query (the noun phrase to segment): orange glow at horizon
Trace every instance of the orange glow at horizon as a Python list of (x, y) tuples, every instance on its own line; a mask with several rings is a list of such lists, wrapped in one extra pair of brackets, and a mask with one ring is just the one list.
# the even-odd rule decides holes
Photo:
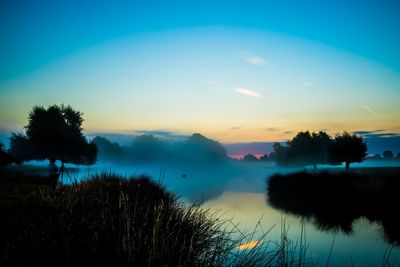
[[(235, 159), (239, 160), (243, 159), (243, 157), (247, 154), (245, 153), (241, 153), (239, 154), (228, 154), (229, 157)], [(259, 158), (265, 155), (261, 153), (250, 153), (253, 155), (259, 159), (261, 159)]]

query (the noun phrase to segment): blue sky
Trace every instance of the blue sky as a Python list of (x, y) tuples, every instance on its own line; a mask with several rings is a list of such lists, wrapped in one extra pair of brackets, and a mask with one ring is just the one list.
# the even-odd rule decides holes
[(97, 43), (124, 36), (140, 33), (203, 26), (219, 26), (240, 27), (287, 34), (324, 43), (379, 62), (398, 71), (400, 67), (400, 21), (399, 17), (400, 1), (342, 1), (188, 1), (7, 1), (0, 2), (0, 29), (3, 42), (0, 43), (0, 53), (2, 60), (0, 72), (1, 78), (17, 75), (37, 68), (49, 61)]
[(85, 129), (89, 131), (125, 132), (141, 130), (170, 131), (185, 134), (198, 131), (222, 141), (270, 141), (290, 138), (296, 131), (307, 129), (316, 130), (322, 129), (335, 133), (343, 130), (356, 131), (384, 130), (388, 133), (399, 133), (400, 65), (400, 1), (68, 1), (1, 1), (0, 6), (0, 89), (0, 125), (1, 129), (18, 130), (26, 123), (27, 114), (33, 105), (70, 104), (85, 114)]

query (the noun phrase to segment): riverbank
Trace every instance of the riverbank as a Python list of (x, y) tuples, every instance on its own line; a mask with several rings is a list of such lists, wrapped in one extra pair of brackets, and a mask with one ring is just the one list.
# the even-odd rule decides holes
[(81, 183), (72, 185), (53, 185), (46, 181), (46, 177), (36, 176), (20, 176), (18, 180), (2, 179), (0, 203), (0, 237), (1, 263), (15, 265), (106, 265), (128, 266), (136, 265), (193, 265), (214, 264), (221, 260), (228, 245), (228, 235), (219, 229), (220, 223), (197, 207), (183, 207), (174, 195), (148, 177), (121, 177), (110, 174), (101, 174)]
[[(247, 197), (240, 202), (249, 203), (238, 210), (233, 210), (237, 216), (244, 212), (255, 220), (249, 227), (258, 227), (257, 232), (241, 236), (244, 220), (236, 217), (235, 222), (229, 221), (230, 216), (218, 216), (238, 204), (232, 199), (228, 200), (231, 205), (214, 206), (211, 213), (199, 206), (191, 206), (188, 202), (182, 203), (175, 195), (158, 183), (145, 176), (124, 177), (105, 173), (82, 180), (76, 184), (68, 185), (51, 185), (46, 178), (37, 174), (42, 168), (23, 166), (24, 174), (20, 174), (18, 168), (8, 169), (8, 175), (3, 174), (5, 169), (0, 169), (0, 200), (2, 224), (0, 232), (0, 252), (3, 257), (0, 262), (13, 265), (28, 263), (75, 265), (80, 264), (102, 264), (112, 262), (112, 265), (125, 265), (162, 264), (175, 265), (179, 264), (223, 266), (230, 265), (265, 266), (268, 261), (270, 266), (297, 266), (302, 255), (300, 266), (315, 264), (325, 264), (329, 253), (313, 259), (307, 256), (315, 251), (314, 243), (319, 241), (315, 239), (310, 240), (312, 249), (308, 251), (308, 244), (303, 240), (303, 249), (298, 246), (302, 235), (306, 236), (302, 229), (307, 229), (307, 236), (315, 235), (307, 225), (297, 227), (295, 220), (290, 219), (285, 223), (274, 221), (274, 213), (268, 211), (261, 223), (260, 218), (265, 209), (265, 190), (260, 196), (260, 203), (252, 203)], [(187, 184), (200, 182), (199, 177), (190, 175), (189, 179), (178, 177), (180, 183)], [(143, 188), (140, 181), (143, 177), (150, 186)], [(165, 193), (153, 197), (148, 192), (160, 191)], [(249, 212), (250, 205), (254, 205), (257, 210), (254, 214)], [(338, 254), (336, 243), (332, 257)], [(262, 229), (268, 230), (268, 235), (263, 236)], [(195, 241), (202, 249), (190, 244)], [(180, 258), (167, 256), (178, 254)], [(280, 230), (280, 236), (273, 233)], [(378, 263), (382, 257), (377, 254)], [(374, 173), (384, 173), (382, 169)], [(26, 173), (35, 173), (32, 177)], [(342, 172), (336, 169), (331, 172)], [(249, 248), (255, 244), (254, 250)], [(278, 210), (276, 215), (281, 217)], [(248, 188), (254, 187), (251, 183)], [(331, 238), (326, 239), (331, 242)]]
[(353, 222), (360, 218), (364, 218), (381, 226), (383, 235), (388, 243), (396, 246), (400, 246), (400, 230), (398, 226), (400, 222), (397, 215), (397, 206), (400, 200), (400, 168), (360, 168), (345, 172), (336, 170), (324, 171), (305, 171), (281, 175), (274, 175), (268, 179), (268, 201), (274, 207), (287, 213), (299, 216), (310, 221), (322, 230), (339, 231), (349, 234), (353, 232)]
[[(0, 260), (1, 266), (18, 265), (52, 265), (75, 266), (79, 265), (124, 266), (263, 266), (267, 263), (276, 266), (289, 261), (296, 251), (287, 240), (280, 244), (274, 244), (264, 239), (266, 234), (258, 237), (257, 241), (250, 242), (252, 236), (240, 232), (232, 222), (220, 219), (217, 214), (203, 209), (197, 205), (189, 205), (181, 203), (174, 193), (169, 192), (160, 184), (145, 176), (123, 177), (108, 173), (104, 173), (92, 176), (84, 181), (70, 185), (52, 184), (45, 176), (20, 174), (2, 169), (0, 175)], [(304, 265), (306, 261), (302, 259), (299, 265)]]

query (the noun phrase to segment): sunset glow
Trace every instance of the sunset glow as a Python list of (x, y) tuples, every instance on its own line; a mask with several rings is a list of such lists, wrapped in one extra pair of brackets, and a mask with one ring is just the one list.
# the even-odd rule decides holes
[[(26, 116), (33, 105), (69, 104), (84, 113), (85, 120), (84, 127), (87, 133), (109, 132), (123, 134), (138, 130), (153, 131), (167, 131), (186, 136), (198, 131), (221, 142), (281, 141), (292, 138), (296, 132), (307, 129), (313, 131), (324, 130), (333, 135), (344, 130), (351, 131), (368, 131), (383, 130), (388, 133), (400, 134), (399, 114), (400, 84), (400, 65), (393, 58), (399, 58), (398, 49), (392, 49), (400, 40), (387, 39), (380, 52), (386, 54), (380, 58), (373, 45), (365, 42), (355, 46), (351, 35), (347, 35), (347, 45), (337, 45), (334, 38), (320, 34), (303, 33), (295, 27), (308, 27), (300, 24), (298, 16), (289, 6), (288, 12), (278, 16), (276, 21), (293, 21), (293, 27), (280, 31), (267, 21), (254, 22), (253, 18), (245, 17), (256, 24), (252, 27), (238, 26), (227, 18), (225, 24), (223, 17), (191, 24), (180, 27), (178, 21), (170, 20), (177, 27), (167, 27), (157, 16), (153, 17), (155, 30), (139, 30), (135, 16), (125, 15), (133, 29), (120, 32), (103, 32), (110, 37), (92, 36), (97, 39), (89, 44), (77, 43), (75, 37), (86, 36), (77, 28), (74, 37), (61, 35), (53, 42), (49, 41), (43, 25), (36, 25), (34, 33), (28, 26), (40, 12), (33, 10), (30, 14), (33, 19), (2, 16), (3, 23), (12, 24), (19, 19), (26, 28), (20, 33), (21, 41), (8, 33), (2, 34), (10, 39), (2, 43), (5, 60), (1, 62), (4, 75), (0, 76), (0, 119), (2, 132), (21, 131), (26, 122)], [(25, 49), (34, 52), (38, 53), (29, 66), (27, 61), (19, 58)], [(60, 21), (68, 19), (62, 6), (52, 6)], [(73, 47), (67, 52), (55, 55), (56, 51), (66, 47), (68, 39)], [(54, 31), (65, 31), (69, 24), (56, 24)], [(107, 7), (100, 5), (98, 14), (107, 14)], [(323, 20), (318, 27), (331, 27), (330, 22)], [(357, 20), (368, 24), (369, 17), (359, 16)], [(353, 12), (341, 18), (353, 21)], [(94, 20), (103, 21), (103, 17), (93, 13)], [(137, 12), (144, 7), (134, 5), (130, 7)], [(322, 6), (313, 5), (312, 9), (323, 11)], [(261, 15), (259, 10), (252, 10), (248, 13)], [(93, 30), (82, 17), (82, 24)], [(349, 33), (334, 31), (335, 36)], [(278, 6), (265, 8), (265, 12), (272, 8), (283, 8)], [(185, 7), (189, 10), (195, 9), (195, 5)], [(364, 35), (373, 34), (365, 29)]]

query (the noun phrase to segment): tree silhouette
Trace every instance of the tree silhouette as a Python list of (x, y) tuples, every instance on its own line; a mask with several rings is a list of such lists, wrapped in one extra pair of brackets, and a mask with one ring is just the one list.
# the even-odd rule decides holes
[(328, 162), (328, 149), (332, 141), (331, 137), (325, 132), (321, 131), (317, 132), (319, 133), (314, 133), (312, 134), (313, 138), (314, 155), (313, 162), (315, 169), (317, 164), (327, 164)]
[(288, 164), (287, 162), (288, 152), (288, 148), (287, 146), (283, 146), (279, 143), (274, 143), (273, 147), (274, 151), (273, 153), (276, 162), (278, 166), (284, 166)]
[(244, 161), (258, 161), (258, 158), (252, 154), (246, 154), (243, 158)]
[(40, 106), (35, 106), (29, 115), (28, 124), (24, 127), (26, 131), (26, 135), (13, 133), (10, 139), (10, 153), (23, 161), (33, 160), (56, 159), (77, 164), (91, 164), (95, 163), (97, 154), (97, 146), (92, 142), (88, 142), (82, 133), (82, 126), (83, 120), (82, 115), (79, 111), (75, 111), (71, 106), (57, 105), (52, 105), (46, 109)]
[(129, 150), (130, 155), (133, 160), (138, 161), (151, 161), (163, 159), (167, 158), (170, 153), (170, 148), (168, 143), (157, 138), (152, 135), (140, 135), (135, 138)]
[(93, 140), (94, 144), (95, 143), (99, 150), (98, 157), (101, 160), (116, 160), (120, 158), (121, 157), (121, 153), (122, 151), (120, 145), (117, 143), (109, 141), (108, 139), (100, 136), (96, 136)]
[(279, 166), (280, 165), (303, 166), (308, 165), (313, 165), (315, 169), (318, 164), (327, 164), (327, 152), (329, 145), (332, 141), (330, 136), (326, 133), (321, 131), (316, 133), (315, 132), (311, 133), (308, 131), (302, 131), (297, 134), (293, 139), (287, 142), (287, 146), (282, 146), (278, 143), (274, 144), (274, 149), (276, 156), (276, 160)]
[(313, 132), (312, 134), (308, 131), (303, 132), (299, 132), (292, 140), (288, 142), (288, 155), (287, 159), (289, 164), (302, 166), (307, 165), (313, 165), (316, 170), (318, 164), (325, 164), (326, 160), (327, 150), (331, 140), (330, 136), (326, 133), (321, 131), (317, 133)]
[(345, 162), (346, 169), (350, 169), (350, 163), (355, 162), (362, 162), (367, 154), (367, 147), (362, 137), (354, 134), (349, 134), (348, 132), (344, 132), (344, 133), (335, 137), (328, 149), (328, 153), (331, 161), (331, 163), (338, 163)]
[(383, 152), (383, 158), (386, 160), (392, 160), (394, 156), (393, 152), (391, 150), (387, 150)]
[(227, 158), (227, 154), (226, 150), (223, 145), (216, 141), (209, 139), (199, 133), (195, 133), (188, 138), (185, 142), (175, 145), (174, 150), (178, 159), (186, 161), (196, 162), (201, 163), (214, 163), (222, 161)]
[(0, 143), (0, 167), (3, 167), (11, 165), (13, 163), (18, 163), (18, 161), (11, 155), (6, 151), (3, 143)]
[(276, 161), (276, 153), (275, 152), (271, 152), (268, 157), (268, 160), (272, 161)]

